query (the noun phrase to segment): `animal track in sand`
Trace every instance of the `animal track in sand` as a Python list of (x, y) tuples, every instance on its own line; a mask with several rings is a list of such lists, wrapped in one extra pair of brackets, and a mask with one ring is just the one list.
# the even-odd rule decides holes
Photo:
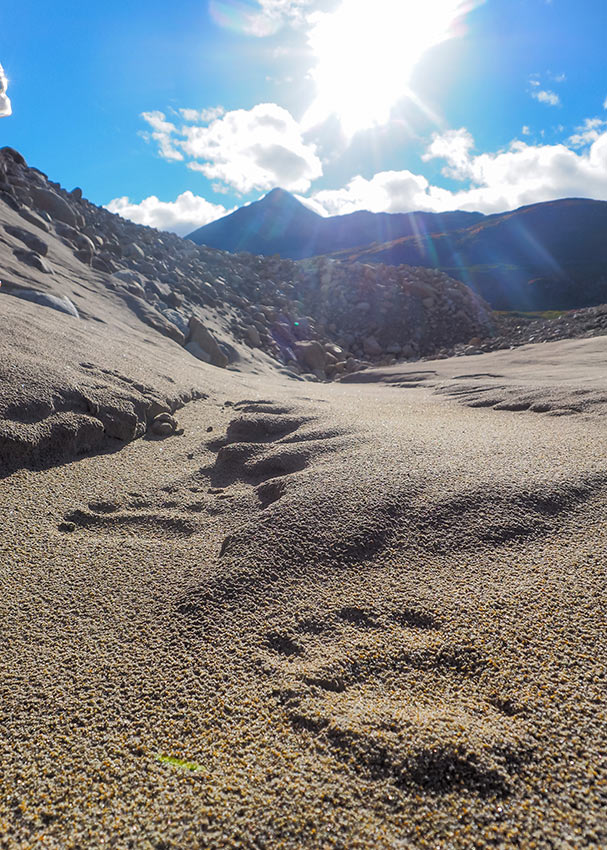
[(482, 676), (492, 665), (475, 646), (460, 646), (446, 641), (434, 613), (408, 606), (384, 612), (351, 605), (330, 613), (325, 620), (303, 619), (292, 632), (272, 631), (267, 634), (265, 669), (275, 680), (274, 692), (294, 727), (314, 736), (317, 746), (328, 746), (355, 769), (413, 791), (419, 786), (440, 794), (463, 788), (475, 794), (504, 796), (510, 792), (518, 765), (530, 756), (515, 701), (488, 695)]
[(152, 538), (164, 538), (171, 537), (186, 538), (191, 536), (197, 530), (195, 526), (182, 518), (164, 515), (156, 512), (112, 511), (81, 510), (77, 509), (66, 514), (63, 521), (58, 528), (63, 531), (73, 531), (79, 528), (112, 535), (133, 536)]
[(293, 408), (267, 400), (257, 401), (246, 399), (233, 404), (233, 408), (239, 415), (230, 422), (223, 438), (213, 440), (207, 445), (217, 453), (214, 465), (208, 472), (213, 486), (229, 486), (237, 484), (254, 487), (262, 510), (278, 500), (288, 492), (287, 478), (306, 469), (315, 455), (336, 448), (331, 443), (332, 439), (342, 437), (341, 431), (316, 429), (299, 430), (314, 421), (311, 417), (295, 415)]

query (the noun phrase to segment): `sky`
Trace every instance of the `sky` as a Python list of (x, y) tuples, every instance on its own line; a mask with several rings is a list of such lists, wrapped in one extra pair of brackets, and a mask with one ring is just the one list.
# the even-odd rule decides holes
[(0, 144), (17, 148), (27, 160), (66, 188), (81, 186), (87, 198), (135, 221), (184, 234), (260, 197), (279, 185), (323, 215), (345, 214), (360, 209), (388, 212), (470, 210), (492, 213), (562, 197), (607, 198), (607, 0), (196, 0), (105, 0), (101, 4), (74, 0), (4, 0), (0, 9)]

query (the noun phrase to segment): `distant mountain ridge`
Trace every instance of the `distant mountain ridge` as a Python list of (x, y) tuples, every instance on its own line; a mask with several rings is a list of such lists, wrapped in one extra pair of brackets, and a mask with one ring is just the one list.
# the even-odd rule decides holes
[(525, 310), (569, 309), (607, 302), (607, 202), (574, 198), (529, 205), (510, 212), (491, 215), (460, 211), (441, 213), (420, 212), (395, 214), (360, 211), (346, 215), (323, 218), (282, 189), (274, 189), (265, 197), (191, 233), (188, 237), (198, 244), (229, 251), (279, 256), (298, 259), (319, 255), (328, 255), (342, 260), (438, 268), (470, 285), (496, 309)]
[(394, 214), (359, 211), (344, 215), (329, 217), (320, 216), (283, 189), (276, 188), (263, 198), (196, 230), (187, 237), (196, 243), (234, 252), (246, 252), (269, 255), (276, 254), (293, 259), (300, 259), (368, 245), (375, 242), (384, 243), (406, 236), (413, 236), (419, 233), (447, 232), (469, 226), (484, 218), (483, 214), (458, 211), (447, 213), (410, 213)]

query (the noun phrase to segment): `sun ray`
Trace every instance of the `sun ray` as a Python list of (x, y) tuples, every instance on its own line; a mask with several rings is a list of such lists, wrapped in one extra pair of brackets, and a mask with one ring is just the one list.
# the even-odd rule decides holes
[(323, 122), (331, 115), (338, 115), (343, 131), (350, 137), (357, 131), (386, 123), (395, 104), (412, 93), (409, 87), (412, 73), (422, 56), (432, 47), (453, 37), (465, 15), (476, 4), (475, 0), (426, 0), (422, 5), (416, 0), (376, 0), (371, 4), (366, 0), (343, 0), (337, 10), (331, 13), (316, 13), (310, 17), (309, 41), (316, 60), (312, 75), (318, 92), (304, 118), (304, 126), (311, 127)]

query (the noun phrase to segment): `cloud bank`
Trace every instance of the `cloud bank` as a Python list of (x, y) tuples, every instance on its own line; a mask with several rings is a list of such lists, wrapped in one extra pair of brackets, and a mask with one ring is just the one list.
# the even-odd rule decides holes
[(255, 190), (266, 190), (278, 185), (295, 192), (306, 192), (313, 181), (322, 175), (322, 166), (314, 144), (304, 141), (301, 128), (287, 110), (273, 103), (261, 103), (248, 110), (241, 109), (223, 113), (222, 109), (197, 111), (188, 109), (179, 110), (181, 115), (188, 123), (179, 126), (167, 120), (164, 113), (156, 111), (141, 114), (150, 129), (142, 134), (147, 141), (157, 143), (158, 155), (167, 160), (187, 160), (188, 167), (215, 181), (219, 190), (233, 189), (242, 195)]
[(6, 117), (12, 114), (11, 102), (7, 94), (8, 82), (3, 66), (0, 63), (0, 117)]
[(607, 131), (603, 122), (590, 118), (569, 141), (577, 150), (562, 144), (533, 146), (516, 139), (504, 151), (474, 155), (474, 139), (465, 128), (434, 135), (423, 157), (425, 161), (441, 159), (445, 162), (441, 172), (449, 178), (469, 185), (460, 189), (450, 190), (432, 184), (422, 175), (407, 170), (379, 172), (369, 179), (357, 175), (342, 189), (319, 191), (312, 195), (313, 202), (331, 215), (348, 213), (361, 209), (377, 212), (405, 212), (417, 210), (438, 212), (456, 209), (494, 213), (530, 204), (566, 197), (588, 197), (607, 200)]
[(229, 210), (220, 205), (213, 204), (189, 191), (185, 191), (172, 202), (163, 202), (153, 195), (146, 198), (141, 203), (132, 203), (127, 196), (113, 199), (105, 206), (108, 210), (136, 223), (154, 227), (160, 230), (171, 231), (183, 236), (191, 232), (195, 229), (227, 214)]

